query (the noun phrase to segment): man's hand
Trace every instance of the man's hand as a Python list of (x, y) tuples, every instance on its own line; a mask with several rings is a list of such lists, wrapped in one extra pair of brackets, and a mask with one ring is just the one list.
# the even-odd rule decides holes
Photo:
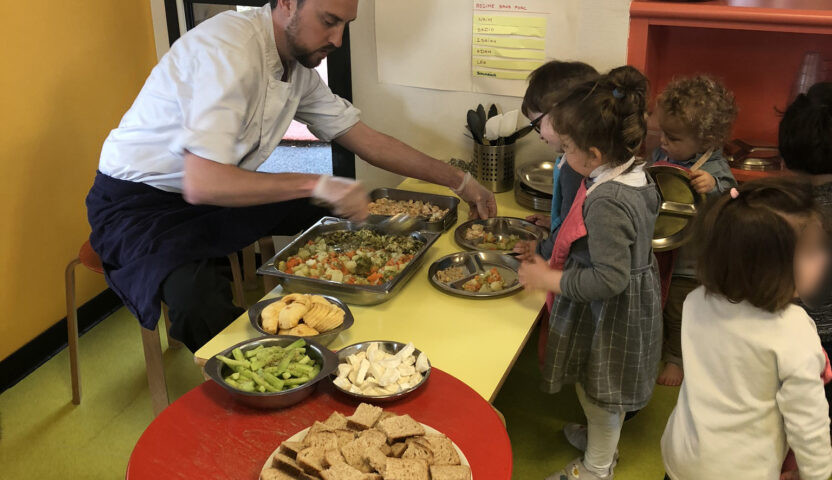
[(690, 172), (691, 185), (698, 194), (708, 194), (716, 187), (716, 181), (714, 177), (706, 171), (700, 169), (695, 171)]
[(518, 272), (518, 281), (526, 288), (532, 290), (542, 290), (551, 291), (557, 294), (561, 294), (560, 283), (563, 271), (551, 269), (546, 261), (541, 256), (536, 255), (531, 262), (523, 262)]
[(513, 249), (513, 252), (518, 253), (517, 257), (519, 261), (526, 262), (531, 262), (534, 260), (536, 253), (537, 242), (532, 240), (533, 241), (520, 241), (516, 243)]
[(539, 214), (534, 214), (526, 217), (525, 220), (538, 226), (546, 228), (547, 230), (551, 228), (551, 216), (547, 215)]
[(366, 192), (360, 183), (352, 179), (322, 175), (312, 191), (312, 197), (331, 206), (336, 215), (357, 221), (363, 221), (369, 216), (368, 205), (370, 200)]
[(466, 173), (460, 186), (452, 190), (461, 198), (468, 203), (470, 207), (469, 218), (473, 219), (480, 218), (484, 219), (496, 216), (497, 212), (496, 200), (493, 193), (488, 190), (472, 177), (470, 173)]

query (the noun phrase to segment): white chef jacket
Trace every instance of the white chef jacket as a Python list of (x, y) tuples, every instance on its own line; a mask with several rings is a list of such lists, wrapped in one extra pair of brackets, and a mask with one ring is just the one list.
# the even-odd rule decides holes
[(313, 134), (325, 141), (330, 141), (346, 132), (359, 121), (360, 111), (345, 100), (332, 93), (316, 71), (295, 63), (286, 81), (281, 81), (284, 71), (276, 46), (269, 4), (244, 12), (224, 12), (202, 23), (179, 39), (154, 68), (134, 102), (116, 129), (111, 131), (102, 148), (99, 171), (117, 179), (144, 183), (166, 191), (182, 192), (185, 150), (210, 160), (254, 171), (268, 158), (280, 141), (294, 118), (308, 125)]
[(746, 302), (732, 303), (723, 297), (706, 293), (704, 287), (699, 287), (686, 298), (683, 308), (682, 343), (685, 376), (675, 408), (669, 419), (661, 444), (666, 471), (673, 480), (723, 479), (778, 480), (788, 445), (794, 450), (802, 480), (827, 480), (832, 472), (832, 455), (827, 404), (821, 375), (825, 366), (825, 359), (814, 323), (801, 307), (791, 305), (779, 312), (768, 313)]

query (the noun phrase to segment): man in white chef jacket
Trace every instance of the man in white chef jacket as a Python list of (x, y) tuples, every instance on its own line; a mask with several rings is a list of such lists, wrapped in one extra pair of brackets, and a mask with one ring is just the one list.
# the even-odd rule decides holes
[(244, 12), (225, 12), (204, 22), (178, 40), (151, 73), (136, 100), (103, 145), (98, 174), (87, 198), (92, 246), (102, 258), (108, 283), (146, 328), (153, 328), (159, 319), (161, 300), (168, 305), (172, 323), (171, 334), (195, 351), (243, 312), (232, 304), (228, 280), (218, 259), (270, 234), (295, 234), (328, 212), (315, 204), (325, 204), (337, 215), (356, 220), (365, 219), (369, 200), (364, 189), (352, 179), (299, 173), (262, 174), (255, 170), (270, 156), (294, 118), (304, 122), (319, 139), (337, 142), (372, 164), (395, 173), (447, 186), (472, 206), (471, 213), (483, 217), (496, 215), (495, 196), (465, 174), (361, 123), (359, 109), (332, 93), (313, 68), (341, 44), (344, 27), (356, 17), (357, 0), (271, 0), (270, 5)]

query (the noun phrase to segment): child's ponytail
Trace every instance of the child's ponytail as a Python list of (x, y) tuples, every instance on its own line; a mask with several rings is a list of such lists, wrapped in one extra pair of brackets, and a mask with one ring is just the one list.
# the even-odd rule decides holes
[(563, 135), (568, 135), (579, 149), (584, 150), (595, 147), (614, 165), (624, 164), (632, 157), (640, 154), (647, 129), (646, 121), (649, 84), (645, 76), (632, 66), (623, 66), (614, 69), (594, 82), (587, 82), (575, 88), (572, 93), (555, 105), (550, 113), (554, 130)]

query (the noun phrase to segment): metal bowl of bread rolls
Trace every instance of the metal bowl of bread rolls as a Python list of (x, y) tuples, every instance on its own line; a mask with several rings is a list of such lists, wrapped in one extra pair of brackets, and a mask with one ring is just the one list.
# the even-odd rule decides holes
[(325, 346), (331, 344), (339, 334), (352, 326), (354, 322), (354, 318), (348, 306), (340, 300), (331, 296), (304, 294), (289, 294), (284, 296), (263, 300), (250, 307), (248, 312), (251, 324), (255, 329), (265, 335), (292, 335), (308, 338)]

